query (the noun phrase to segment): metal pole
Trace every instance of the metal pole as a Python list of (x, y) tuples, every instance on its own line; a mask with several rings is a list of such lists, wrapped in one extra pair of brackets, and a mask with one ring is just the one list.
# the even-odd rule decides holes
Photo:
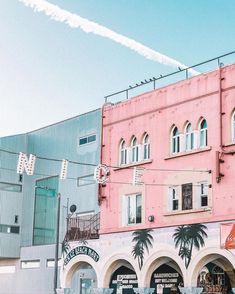
[(58, 260), (59, 242), (59, 234), (60, 216), (60, 209), (61, 195), (59, 192), (57, 195), (57, 215), (56, 232), (56, 239), (55, 252), (55, 256), (54, 273), (54, 293), (56, 294), (57, 285), (58, 271)]

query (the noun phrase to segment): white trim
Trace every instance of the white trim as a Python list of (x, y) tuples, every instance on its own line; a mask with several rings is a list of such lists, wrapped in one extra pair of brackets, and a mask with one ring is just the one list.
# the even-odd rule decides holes
[(231, 119), (231, 134), (232, 142), (235, 142), (235, 111), (234, 109)]

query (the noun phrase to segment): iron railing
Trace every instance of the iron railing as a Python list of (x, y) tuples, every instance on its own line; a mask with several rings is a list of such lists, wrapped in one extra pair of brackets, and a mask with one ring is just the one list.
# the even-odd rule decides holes
[[(153, 86), (153, 90), (157, 89), (157, 84), (158, 80), (159, 82), (169, 77), (179, 75), (180, 73), (184, 73), (185, 75), (185, 79), (188, 79), (190, 71), (194, 70), (196, 73), (196, 69), (200, 68), (200, 66), (205, 65), (209, 65), (207, 64), (216, 61), (218, 66), (219, 67), (224, 66), (224, 58), (229, 56), (235, 54), (235, 51), (230, 52), (216, 57), (205, 61), (186, 68), (178, 68), (178, 70), (174, 72), (172, 72), (168, 74), (162, 75), (157, 76), (159, 77), (153, 77), (149, 79), (145, 79), (145, 80), (138, 83), (125, 89), (111, 94), (104, 97), (105, 101), (105, 103), (111, 102), (113, 101), (110, 101), (111, 96), (112, 98), (116, 97), (120, 95), (125, 95), (125, 99), (127, 99), (131, 98), (130, 93), (137, 88), (141, 87), (148, 84), (152, 84)], [(115, 102), (119, 102), (121, 101), (117, 101)], [(124, 98), (120, 99), (123, 100)], [(200, 73), (202, 72), (197, 72)]]
[(69, 241), (83, 241), (91, 239), (97, 239), (99, 238), (100, 218), (100, 213), (93, 215), (88, 215), (73, 217), (67, 219), (67, 230), (66, 239)]

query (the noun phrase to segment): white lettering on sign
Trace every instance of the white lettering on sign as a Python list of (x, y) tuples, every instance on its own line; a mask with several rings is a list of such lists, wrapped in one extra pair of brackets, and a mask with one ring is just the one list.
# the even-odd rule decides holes
[(94, 173), (94, 179), (95, 179), (97, 183), (101, 184), (105, 184), (107, 181), (109, 173), (109, 169), (108, 166), (101, 164), (100, 164), (95, 168)]
[(68, 160), (64, 160), (66, 159), (62, 160), (61, 170), (60, 175), (60, 179), (64, 180), (65, 179), (67, 178), (68, 166), (68, 162), (69, 164)]
[(29, 175), (33, 175), (34, 171), (35, 164), (36, 160), (36, 156), (32, 154), (29, 155), (29, 160), (26, 154), (22, 152), (20, 152), (19, 155), (17, 167), (17, 173), (22, 175), (25, 169), (26, 174)]
[(133, 183), (132, 181), (133, 186), (138, 185), (142, 185), (145, 183), (142, 181), (142, 177), (144, 169), (142, 168), (140, 168), (134, 167), (133, 172)]

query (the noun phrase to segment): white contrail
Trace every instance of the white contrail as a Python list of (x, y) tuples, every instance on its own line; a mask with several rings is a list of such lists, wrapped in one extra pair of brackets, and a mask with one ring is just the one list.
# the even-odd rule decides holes
[[(96, 23), (83, 18), (76, 14), (71, 13), (59, 7), (44, 0), (17, 0), (39, 12), (43, 12), (54, 20), (59, 22), (63, 22), (73, 28), (78, 28), (82, 29), (85, 33), (91, 33), (105, 37), (110, 39), (126, 47), (135, 51), (146, 58), (170, 66), (182, 68), (182, 69), (187, 68), (187, 66), (179, 62), (148, 47), (134, 40), (124, 36), (109, 29)], [(192, 69), (187, 70), (194, 75), (199, 73)]]

